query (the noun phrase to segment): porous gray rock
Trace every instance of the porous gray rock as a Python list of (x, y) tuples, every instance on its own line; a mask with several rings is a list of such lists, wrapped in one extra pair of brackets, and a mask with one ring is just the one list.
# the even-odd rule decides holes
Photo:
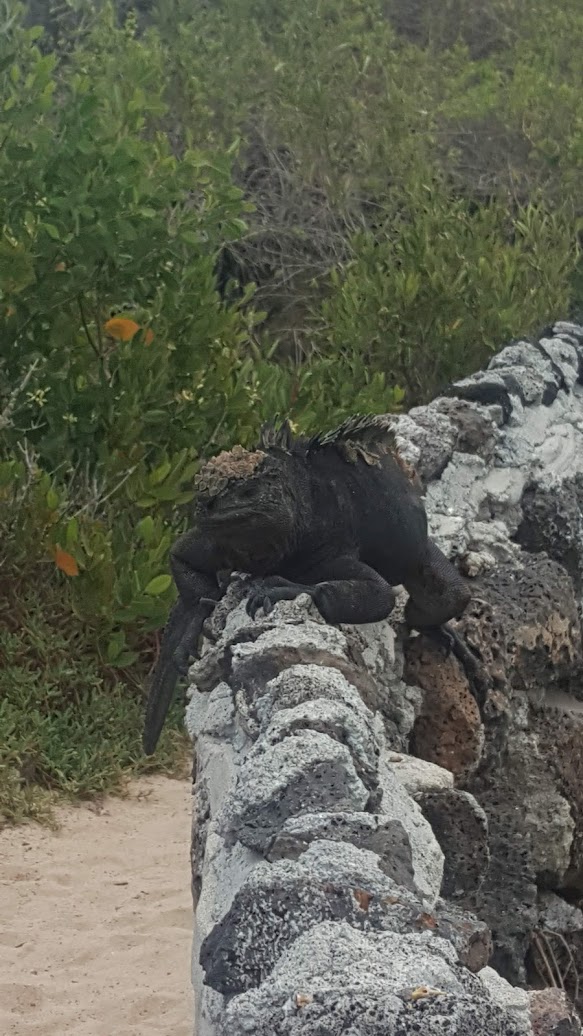
[(549, 891), (545, 891), (539, 894), (538, 902), (539, 910), (539, 927), (565, 935), (572, 932), (583, 932), (583, 912), (580, 908), (569, 903), (555, 893)]
[(397, 444), (405, 459), (414, 469), (425, 484), (440, 476), (451, 459), (457, 440), (456, 428), (447, 415), (438, 411), (429, 411), (425, 408), (417, 408), (406, 415), (402, 415), (395, 419), (394, 426)]
[(362, 709), (357, 713), (345, 704), (328, 700), (316, 699), (310, 702), (304, 702), (288, 709), (280, 709), (271, 719), (257, 744), (257, 749), (280, 743), (286, 738), (299, 734), (303, 731), (318, 731), (349, 748), (356, 772), (369, 791), (375, 790), (378, 785), (377, 770), (377, 762), (380, 749), (372, 723)]
[(509, 983), (493, 969), (487, 966), (477, 974), (492, 996), (493, 1000), (497, 1003), (516, 1019), (517, 1023), (526, 1033), (530, 1033), (530, 999), (527, 991), (513, 986)]
[(249, 755), (241, 770), (237, 785), (223, 809), (222, 828), (225, 837), (235, 837), (250, 848), (265, 851), (287, 818), (306, 810), (316, 811), (337, 810), (364, 810), (369, 798), (369, 792), (358, 776), (348, 748), (323, 733), (307, 730), (300, 735), (286, 738), (273, 746), (261, 747)]
[(472, 794), (456, 789), (420, 792), (416, 797), (424, 816), (428, 820), (444, 854), (444, 872), (441, 892), (443, 896), (453, 900), (479, 891), (486, 877), (490, 862), (488, 822), (486, 814)]
[(524, 405), (549, 405), (556, 399), (559, 389), (564, 386), (564, 375), (555, 363), (551, 355), (545, 353), (544, 347), (526, 342), (518, 342), (504, 349), (491, 360), (487, 370), (494, 370), (500, 375), (509, 391), (520, 399)]
[(353, 710), (356, 716), (362, 712), (363, 716), (372, 718), (372, 713), (364, 706), (359, 693), (337, 669), (322, 665), (308, 664), (296, 664), (283, 669), (279, 674), (267, 683), (264, 695), (256, 698), (256, 711), (262, 722), (268, 722), (270, 716), (281, 710), (288, 710), (317, 699), (341, 703)]
[(317, 841), (312, 843), (296, 862), (284, 861), (258, 866), (237, 892), (229, 908), (202, 944), (200, 958), (207, 984), (220, 993), (232, 993), (258, 985), (269, 973), (285, 948), (292, 945), (296, 938), (321, 920), (347, 920), (356, 927), (405, 931), (422, 912), (422, 901), (392, 881), (380, 868), (376, 854), (338, 842)]
[(424, 925), (418, 922), (417, 927), (436, 925), (436, 932), (452, 944), (458, 954), (461, 963), (475, 974), (486, 967), (492, 955), (492, 934), (487, 924), (475, 915), (441, 898), (437, 902), (431, 914), (424, 916)]
[[(406, 748), (408, 739), (422, 702), (422, 697), (417, 688), (403, 681), (404, 660), (402, 648), (392, 627), (384, 622), (341, 627), (346, 637), (348, 653), (356, 665), (356, 672), (361, 674), (357, 684), (359, 693), (369, 708), (382, 718), (385, 735), (392, 748)], [(401, 622), (407, 594), (397, 595), (397, 600), (391, 616), (392, 621), (396, 626)], [(363, 679), (363, 673), (368, 674), (369, 680)]]
[[(550, 983), (561, 988), (578, 1006), (581, 1013), (579, 988), (583, 966), (583, 913), (578, 907), (567, 902), (556, 894), (547, 891), (538, 895), (538, 923), (531, 935), (529, 957), (533, 982), (537, 985)], [(567, 1019), (559, 1017), (557, 1024), (561, 1023), (558, 1031), (571, 1032), (571, 1026)], [(567, 1013), (573, 1013), (572, 1002)]]
[[(400, 781), (393, 769), (398, 759), (385, 736), (391, 722), (367, 705), (358, 686), (371, 690), (366, 661), (378, 668), (383, 649), (364, 647), (360, 637), (330, 635), (305, 612), (305, 631), (296, 606), (264, 621), (259, 635), (237, 619), (221, 632), (215, 617), (214, 635), (199, 666), (205, 688), (214, 681), (213, 690), (192, 689), (187, 714), (188, 727), (196, 741), (195, 809), (192, 852), (193, 890), (197, 916), (193, 959), (197, 1036), (225, 1033), (230, 1005), (247, 991), (264, 988), (277, 964), (300, 938), (328, 920), (368, 936), (388, 931), (448, 945), (457, 969), (476, 970), (487, 962), (491, 944), (488, 928), (472, 914), (439, 901), (444, 857), (429, 824), (407, 788), (433, 788), (451, 784), (451, 776), (419, 760)], [(289, 664), (273, 675), (282, 653)], [(287, 635), (294, 652), (285, 653)]]
[(459, 453), (476, 453), (488, 462), (492, 460), (496, 445), (500, 438), (499, 428), (503, 422), (503, 414), (501, 408), (494, 406), (486, 406), (456, 398), (439, 397), (426, 407), (415, 408), (412, 412), (421, 421), (421, 412), (428, 414), (436, 412), (446, 415), (452, 423), (456, 430), (455, 451)]
[(561, 387), (567, 391), (573, 389), (579, 378), (579, 357), (577, 348), (578, 342), (568, 335), (558, 335), (550, 338), (542, 337), (536, 346), (544, 356), (548, 358), (554, 370), (558, 374)]
[(426, 934), (359, 933), (346, 923), (323, 922), (302, 935), (280, 959), (267, 979), (259, 988), (235, 997), (225, 1011), (224, 1036), (274, 1036), (341, 1036), (352, 1032), (375, 1036), (407, 1036), (421, 1032), (452, 1036), (522, 1036), (525, 1029), (495, 1002), (481, 982), (458, 966), (453, 949), (443, 939), (427, 939)]
[(576, 592), (579, 596), (583, 588), (583, 473), (577, 472), (571, 477), (564, 477), (558, 486), (553, 476), (532, 480), (524, 491), (521, 502), (522, 516), (516, 535), (517, 542), (529, 553), (545, 552), (565, 569), (573, 581)]
[(417, 642), (409, 648), (405, 677), (424, 687), (426, 697), (414, 727), (411, 746), (429, 760), (453, 768), (458, 783), (473, 793), (488, 816), (491, 866), (480, 891), (461, 899), (493, 927), (495, 947), (493, 964), (514, 982), (527, 979), (529, 935), (537, 923), (537, 893), (540, 888), (583, 890), (583, 832), (582, 769), (583, 719), (576, 706), (582, 696), (580, 623), (583, 552), (581, 528), (581, 486), (583, 455), (582, 331), (575, 325), (556, 324), (539, 342), (516, 342), (492, 359), (489, 370), (452, 387), (451, 396), (491, 403), (497, 395), (505, 413), (487, 471), (456, 450), (442, 476), (427, 487), (427, 504), (432, 532), (444, 550), (460, 558), (460, 565), (473, 582), (474, 598), (458, 628), (484, 662), (491, 685), (482, 721), (482, 746), (467, 767), (456, 755), (465, 739), (454, 736), (462, 721), (459, 709), (448, 708), (453, 684), (444, 686), (444, 664), (431, 646)]
[(533, 1036), (580, 1036), (581, 1030), (581, 1023), (565, 991), (557, 987), (550, 987), (545, 989), (532, 990), (529, 994), (530, 1008), (530, 1018)]
[(422, 793), (446, 791), (454, 787), (454, 777), (452, 772), (442, 767), (411, 755), (393, 753), (388, 756), (388, 761), (392, 767), (393, 773), (411, 795), (416, 796)]
[(559, 690), (549, 693), (538, 707), (533, 707), (529, 727), (541, 756), (548, 761), (552, 781), (567, 803), (574, 827), (569, 852), (569, 866), (561, 881), (562, 887), (569, 892), (570, 899), (577, 895), (583, 884), (583, 754), (580, 749), (583, 742), (583, 705), (580, 686), (573, 684), (569, 693)]
[(446, 395), (451, 395), (459, 399), (480, 404), (484, 406), (496, 406), (501, 408), (504, 424), (509, 420), (518, 402), (518, 397), (513, 398), (509, 388), (499, 372), (478, 372), (471, 376), (457, 381), (446, 391)]
[(197, 1002), (196, 1036), (312, 1036), (408, 1036), (477, 1036), (576, 1036), (579, 1025), (564, 994), (540, 989), (527, 995), (515, 985), (540, 982), (546, 938), (569, 994), (578, 996), (577, 972), (583, 973), (583, 928), (576, 902), (583, 901), (583, 658), (581, 628), (583, 575), (583, 326), (558, 321), (537, 340), (513, 342), (491, 359), (487, 369), (455, 382), (439, 399), (394, 419), (396, 441), (423, 486), (431, 535), (471, 582), (472, 602), (455, 627), (483, 664), (485, 703), (479, 711), (465, 671), (425, 636), (405, 636), (402, 587), (390, 623), (331, 629), (305, 595), (251, 621), (244, 606), (250, 579), (237, 575), (205, 626), (205, 652), (192, 667), (187, 726), (196, 742), (192, 868), (196, 919), (192, 970)]
[(429, 824), (423, 815), (419, 806), (408, 793), (395, 775), (389, 762), (387, 752), (382, 750), (379, 762), (379, 783), (382, 791), (381, 808), (382, 812), (391, 819), (398, 820), (406, 830), (411, 848), (415, 882), (430, 904), (434, 904), (440, 892), (443, 878), (444, 857), (438, 842)]
[(284, 858), (297, 860), (313, 841), (338, 841), (356, 846), (374, 853), (378, 858), (378, 865), (385, 874), (398, 884), (413, 891), (418, 891), (415, 884), (411, 848), (407, 834), (401, 822), (380, 814), (337, 812), (333, 813), (307, 813), (287, 819), (276, 836), (266, 858), (273, 861)]

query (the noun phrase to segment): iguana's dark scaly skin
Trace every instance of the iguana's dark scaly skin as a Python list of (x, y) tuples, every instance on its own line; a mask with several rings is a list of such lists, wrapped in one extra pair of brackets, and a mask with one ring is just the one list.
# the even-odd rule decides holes
[[(395, 603), (393, 587), (402, 583), (410, 594), (404, 619), (413, 629), (437, 631), (451, 618), (460, 616), (470, 600), (470, 590), (458, 571), (428, 537), (426, 513), (415, 481), (398, 454), (389, 417), (354, 417), (332, 432), (309, 439), (294, 439), (287, 423), (277, 430), (272, 424), (263, 428), (258, 449), (251, 453), (239, 446), (209, 461), (198, 474), (195, 525), (179, 538), (171, 551), (171, 567), (179, 596), (169, 618), (152, 681), (147, 707), (143, 743), (146, 754), (154, 752), (177, 680), (197, 648), (204, 622), (222, 594), (217, 575), (221, 571), (243, 571), (261, 579), (248, 600), (248, 612), (253, 618), (262, 606), (268, 612), (276, 602), (308, 593), (327, 623), (369, 623), (387, 618)], [(467, 665), (474, 656), (451, 630), (447, 632), (455, 652)]]

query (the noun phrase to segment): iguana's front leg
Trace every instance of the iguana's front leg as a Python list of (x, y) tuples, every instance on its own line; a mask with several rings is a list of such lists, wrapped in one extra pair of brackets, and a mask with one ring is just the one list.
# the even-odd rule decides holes
[(301, 574), (305, 581), (297, 582), (277, 576), (265, 578), (250, 596), (247, 605), (248, 612), (253, 618), (262, 606), (267, 614), (279, 600), (293, 600), (304, 592), (310, 596), (326, 622), (333, 624), (346, 623), (368, 623), (382, 620), (390, 614), (395, 602), (395, 594), (387, 582), (374, 570), (357, 559), (349, 556), (343, 556), (328, 562), (303, 567)]
[(411, 596), (405, 608), (405, 620), (410, 627), (427, 634), (454, 654), (464, 667), (470, 687), (480, 707), (484, 704), (489, 684), (487, 674), (482, 664), (455, 630), (449, 626), (448, 620), (460, 617), (471, 599), (471, 592), (466, 582), (433, 541), (429, 540), (426, 556), (417, 573), (403, 584)]
[(223, 565), (214, 545), (199, 534), (196, 529), (189, 529), (176, 541), (171, 550), (170, 563), (172, 574), (180, 597), (191, 615), (191, 620), (174, 654), (174, 659), (180, 674), (185, 672), (190, 658), (195, 654), (204, 621), (212, 613), (215, 603), (222, 595), (217, 578), (217, 573)]
[(471, 598), (471, 593), (467, 583), (454, 566), (433, 541), (428, 540), (426, 553), (416, 571), (403, 582), (410, 596), (405, 609), (405, 619), (409, 626), (418, 630), (441, 626), (449, 620), (461, 616)]
[(217, 572), (221, 566), (214, 547), (193, 530), (189, 530), (174, 543), (171, 553), (171, 569), (180, 596), (173, 608), (163, 634), (159, 657), (151, 678), (144, 725), (143, 746), (145, 753), (149, 755), (154, 752), (172, 699), (176, 683), (187, 667), (189, 658), (194, 654), (201, 635), (204, 622), (212, 612), (215, 603), (222, 595), (217, 580)]

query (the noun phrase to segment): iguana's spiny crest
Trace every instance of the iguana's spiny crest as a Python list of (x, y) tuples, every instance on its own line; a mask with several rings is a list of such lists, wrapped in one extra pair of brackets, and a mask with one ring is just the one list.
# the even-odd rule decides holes
[(349, 463), (354, 463), (359, 459), (370, 465), (378, 465), (381, 456), (387, 454), (397, 457), (398, 453), (392, 419), (386, 415), (357, 415), (347, 419), (336, 428), (326, 433), (321, 433), (309, 439), (307, 445), (308, 453), (330, 446), (334, 447)]
[(284, 454), (307, 457), (321, 450), (333, 447), (348, 463), (356, 463), (359, 459), (369, 465), (379, 465), (382, 455), (391, 455), (410, 479), (414, 478), (414, 473), (400, 455), (398, 450), (392, 418), (387, 415), (357, 415), (347, 419), (334, 429), (309, 437), (294, 437), (289, 422), (285, 421), (279, 426), (274, 422), (265, 423), (261, 429), (258, 447), (255, 451), (248, 451), (239, 444), (228, 451), (223, 451), (203, 465), (195, 480), (195, 490), (210, 499), (217, 497), (232, 483), (247, 479), (258, 473), (270, 455)]
[(401, 455), (397, 445), (393, 419), (390, 415), (353, 415), (331, 431), (311, 436), (294, 439), (288, 421), (284, 422), (278, 430), (273, 422), (262, 427), (260, 438), (260, 447), (267, 449), (275, 447), (294, 453), (302, 453), (306, 456), (328, 447), (333, 447), (348, 463), (356, 463), (359, 458), (369, 465), (379, 465), (382, 455), (391, 455), (410, 481), (418, 481), (414, 471)]

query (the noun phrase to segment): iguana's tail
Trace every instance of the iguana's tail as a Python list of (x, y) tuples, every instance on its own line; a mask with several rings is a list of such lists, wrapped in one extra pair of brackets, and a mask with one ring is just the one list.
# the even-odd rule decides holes
[(184, 638), (192, 619), (192, 614), (179, 597), (172, 609), (162, 637), (160, 653), (151, 678), (148, 698), (146, 706), (142, 743), (145, 754), (150, 755), (154, 753), (158, 741), (169, 709), (180, 673), (179, 669), (174, 659), (175, 652)]

